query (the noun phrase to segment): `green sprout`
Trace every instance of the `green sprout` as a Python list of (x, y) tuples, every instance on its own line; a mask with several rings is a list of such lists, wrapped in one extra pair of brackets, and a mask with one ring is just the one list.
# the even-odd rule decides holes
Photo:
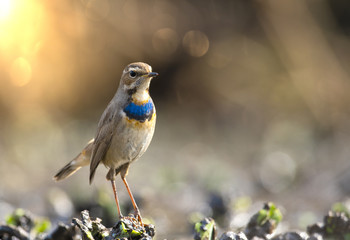
[(262, 209), (259, 211), (257, 221), (260, 226), (267, 222), (269, 220), (273, 220), (276, 222), (276, 226), (282, 219), (282, 215), (280, 211), (273, 203), (269, 203), (268, 206), (270, 208), (266, 209)]
[(216, 227), (215, 222), (213, 219), (209, 218), (206, 218), (201, 221), (196, 223), (194, 229), (195, 227), (195, 240), (213, 240), (215, 239), (216, 231)]

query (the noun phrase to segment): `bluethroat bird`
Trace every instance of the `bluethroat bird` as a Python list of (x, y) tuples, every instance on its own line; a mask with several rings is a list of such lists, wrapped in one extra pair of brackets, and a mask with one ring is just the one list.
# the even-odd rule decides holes
[(123, 71), (118, 89), (114, 96), (103, 113), (98, 124), (97, 132), (94, 139), (90, 140), (81, 152), (70, 162), (61, 169), (53, 178), (57, 181), (62, 180), (70, 176), (82, 167), (90, 164), (90, 173), (89, 180), (91, 185), (97, 168), (101, 162), (106, 166), (109, 170), (106, 176), (107, 180), (111, 181), (118, 212), (120, 218), (123, 217), (120, 209), (115, 182), (116, 176), (120, 173), (121, 178), (125, 185), (135, 210), (135, 214), (142, 225), (142, 219), (138, 208), (128, 184), (126, 178), (130, 164), (138, 159), (144, 154), (150, 143), (154, 132), (156, 121), (156, 110), (149, 92), (150, 83), (152, 78), (159, 74), (152, 71), (152, 67), (145, 63), (139, 62), (129, 64)]

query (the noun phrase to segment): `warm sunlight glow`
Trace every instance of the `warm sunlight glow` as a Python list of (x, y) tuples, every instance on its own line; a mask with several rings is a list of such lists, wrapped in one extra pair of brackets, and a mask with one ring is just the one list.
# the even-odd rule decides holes
[(11, 68), (11, 73), (10, 71), (11, 79), (12, 83), (16, 86), (20, 87), (24, 86), (30, 82), (32, 74), (32, 69), (30, 64), (25, 58), (21, 57), (20, 57), (13, 61)]
[(45, 13), (43, 6), (38, 0), (0, 0), (0, 61), (2, 61), (6, 64), (5, 68), (8, 73), (9, 79), (14, 86), (23, 86), (29, 83), (32, 77), (32, 62), (35, 61), (38, 47), (38, 43), (42, 41), (44, 25), (48, 17)]
[(11, 0), (0, 0), (0, 20), (7, 18), (10, 14), (12, 6), (13, 1)]

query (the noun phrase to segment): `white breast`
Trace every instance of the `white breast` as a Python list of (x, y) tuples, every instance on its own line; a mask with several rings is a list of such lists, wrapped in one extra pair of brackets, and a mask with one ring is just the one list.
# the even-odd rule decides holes
[(133, 99), (137, 102), (148, 102), (148, 101), (150, 97), (148, 91), (144, 90), (145, 91), (136, 91), (136, 93), (134, 93), (132, 97), (133, 97)]

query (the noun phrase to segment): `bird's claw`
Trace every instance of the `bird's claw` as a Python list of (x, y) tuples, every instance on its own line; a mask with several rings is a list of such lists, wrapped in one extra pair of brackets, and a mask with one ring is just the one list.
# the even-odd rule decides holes
[(137, 219), (142, 227), (144, 227), (143, 220), (142, 222), (142, 218), (139, 211), (135, 211), (135, 215), (137, 218)]

